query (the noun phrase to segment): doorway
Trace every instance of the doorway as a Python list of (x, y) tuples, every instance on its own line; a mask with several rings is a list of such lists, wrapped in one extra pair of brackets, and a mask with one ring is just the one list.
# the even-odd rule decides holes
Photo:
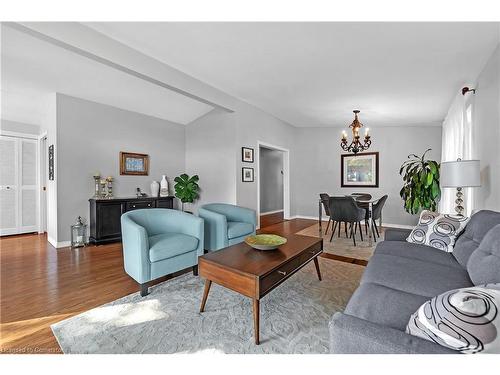
[(289, 192), (289, 179), (288, 175), (289, 165), (289, 150), (262, 142), (258, 142), (258, 203), (259, 227), (261, 228), (284, 221), (289, 218), (290, 197)]

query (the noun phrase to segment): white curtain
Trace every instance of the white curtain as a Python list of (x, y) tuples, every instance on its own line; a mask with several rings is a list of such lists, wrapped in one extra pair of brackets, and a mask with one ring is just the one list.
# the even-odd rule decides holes
[[(470, 92), (462, 95), (460, 91), (454, 99), (446, 117), (443, 123), (442, 132), (442, 154), (441, 161), (454, 161), (460, 158), (464, 160), (472, 159), (475, 153), (473, 149), (473, 126), (474, 94)], [(445, 213), (454, 213), (456, 189), (452, 188), (442, 188), (442, 194), (440, 204), (440, 212)], [(473, 188), (463, 188), (466, 216), (470, 216), (473, 209)]]

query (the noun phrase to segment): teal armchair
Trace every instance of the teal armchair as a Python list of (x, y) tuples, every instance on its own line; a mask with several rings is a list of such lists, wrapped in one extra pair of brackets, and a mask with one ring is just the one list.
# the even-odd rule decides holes
[(218, 203), (204, 205), (198, 209), (198, 214), (205, 222), (205, 249), (211, 251), (218, 250), (244, 241), (245, 237), (249, 235), (255, 234), (257, 222), (256, 221), (256, 213), (254, 210), (233, 205)]
[(201, 218), (177, 210), (156, 208), (158, 209), (142, 209), (126, 212), (121, 217), (122, 240), (125, 272), (140, 284), (141, 297), (148, 294), (147, 282), (189, 267), (193, 267), (193, 273), (197, 275), (198, 256), (202, 255), (204, 251), (204, 224)]

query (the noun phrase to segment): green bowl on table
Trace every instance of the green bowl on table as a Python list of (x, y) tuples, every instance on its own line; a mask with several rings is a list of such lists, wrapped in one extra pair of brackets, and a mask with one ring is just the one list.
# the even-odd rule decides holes
[(260, 250), (273, 250), (286, 243), (287, 239), (283, 237), (277, 235), (271, 234), (260, 234), (256, 235), (252, 235), (245, 238), (245, 243), (255, 249)]

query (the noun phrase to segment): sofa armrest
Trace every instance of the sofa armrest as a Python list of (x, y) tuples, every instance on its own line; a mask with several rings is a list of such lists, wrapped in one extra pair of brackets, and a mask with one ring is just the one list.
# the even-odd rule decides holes
[(370, 322), (347, 314), (339, 313), (335, 313), (329, 323), (330, 339), (330, 353), (339, 354), (457, 354), (458, 352), (439, 345), (427, 340), (412, 336), (402, 331)]
[(217, 250), (228, 246), (227, 219), (225, 215), (218, 213), (202, 208), (198, 210), (198, 216), (204, 220), (204, 227), (205, 249), (210, 250)]
[(122, 242), (124, 261), (124, 267), (126, 272), (139, 283), (144, 283), (150, 280), (149, 238), (146, 229), (134, 222), (131, 218), (126, 215), (122, 215), (121, 220), (122, 238)]
[(410, 229), (390, 228), (385, 230), (384, 235), (384, 240), (387, 241), (406, 241), (406, 238), (410, 235), (411, 231)]

